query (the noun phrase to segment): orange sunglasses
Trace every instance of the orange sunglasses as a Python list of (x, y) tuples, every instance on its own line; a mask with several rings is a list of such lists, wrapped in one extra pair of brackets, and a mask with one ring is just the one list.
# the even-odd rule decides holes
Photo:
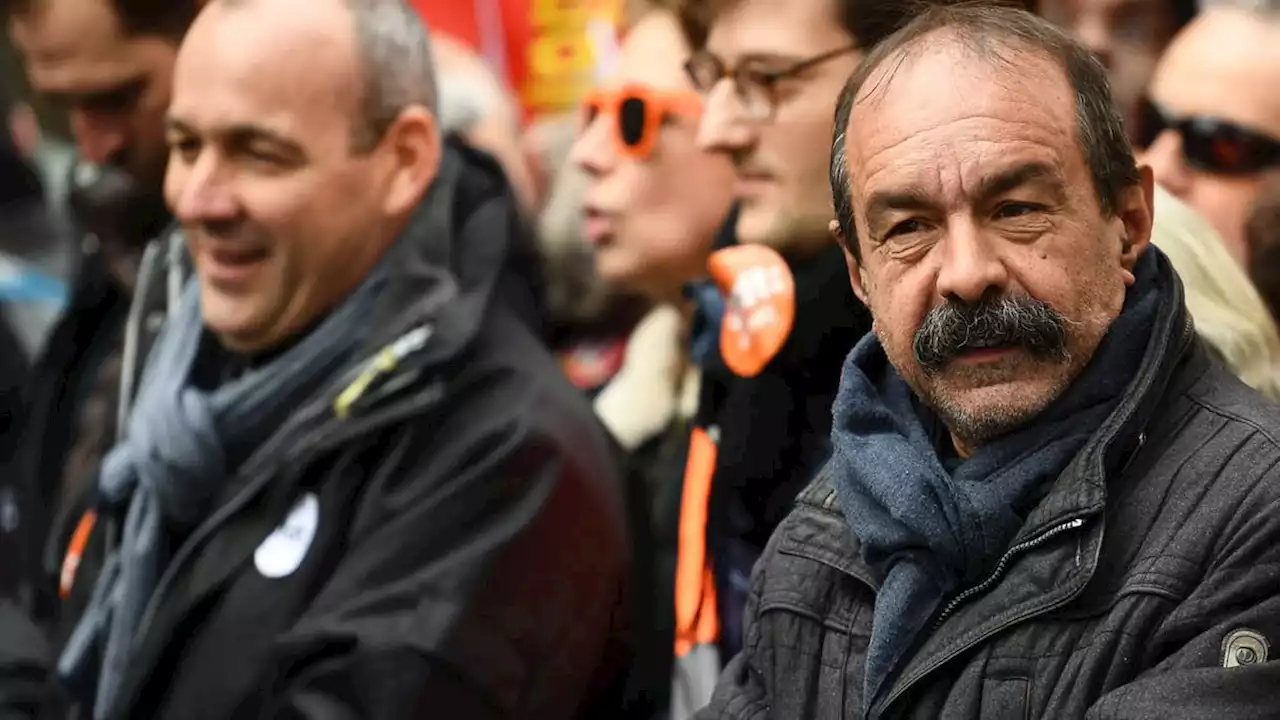
[(591, 90), (585, 101), (581, 128), (584, 132), (599, 114), (615, 117), (612, 135), (617, 149), (621, 155), (641, 160), (646, 159), (652, 153), (662, 121), (670, 115), (697, 117), (702, 112), (702, 97), (693, 91), (681, 92), (663, 91), (640, 85), (633, 85), (611, 90)]

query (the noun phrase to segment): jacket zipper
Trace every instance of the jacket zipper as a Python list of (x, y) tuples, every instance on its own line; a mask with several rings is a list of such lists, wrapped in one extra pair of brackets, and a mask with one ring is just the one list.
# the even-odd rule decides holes
[[(1018, 554), (1027, 552), (1065, 533), (1083, 528), (1087, 517), (1080, 516), (1063, 522), (1026, 541), (1019, 543), (1008, 550), (998, 563), (994, 572), (981, 584), (963, 592), (948, 603), (931, 628), (931, 632), (936, 632), (946, 618), (965, 601), (990, 588), (1003, 574), (1012, 558)], [(881, 713), (921, 679), (941, 665), (945, 661), (931, 661), (924, 669), (913, 674), (913, 678), (904, 683), (900, 683), (877, 706)], [(1036, 612), (1044, 612), (1060, 606), (1074, 598), (1079, 592), (1075, 592), (1048, 607), (1041, 608)], [(1003, 625), (1001, 629), (1019, 621), (1014, 619)], [(977, 642), (990, 636), (990, 632), (984, 634)], [(876, 708), (868, 707), (867, 716)], [(951, 653), (947, 659), (955, 656)]]
[[(1037, 547), (1065, 532), (1083, 527), (1086, 518), (1078, 517), (1059, 524), (1034, 537), (1013, 546), (1002, 556), (994, 570), (983, 582), (960, 593), (949, 602), (932, 625), (932, 631), (936, 632), (947, 618), (951, 614), (964, 602), (990, 589), (1003, 575), (1013, 557)], [(1141, 432), (1134, 447), (1120, 472), (1120, 476), (1125, 473), (1146, 442), (1146, 432)]]
[(1055, 526), (1034, 537), (1013, 546), (1002, 556), (992, 573), (983, 582), (960, 593), (947, 604), (932, 626), (932, 631), (936, 632), (947, 618), (964, 602), (990, 589), (1003, 575), (1013, 557), (1033, 549), (1066, 532), (1081, 528), (1085, 522), (1084, 517), (1077, 517)]

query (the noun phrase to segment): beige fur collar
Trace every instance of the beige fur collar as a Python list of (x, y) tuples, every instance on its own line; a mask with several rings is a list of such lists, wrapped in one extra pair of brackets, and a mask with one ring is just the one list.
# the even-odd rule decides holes
[(683, 372), (686, 354), (683, 341), (685, 321), (678, 309), (669, 305), (662, 305), (649, 312), (637, 325), (628, 339), (622, 368), (596, 398), (594, 405), (596, 414), (625, 450), (633, 451), (663, 431), (676, 419), (692, 417), (697, 407), (699, 374), (693, 366)]

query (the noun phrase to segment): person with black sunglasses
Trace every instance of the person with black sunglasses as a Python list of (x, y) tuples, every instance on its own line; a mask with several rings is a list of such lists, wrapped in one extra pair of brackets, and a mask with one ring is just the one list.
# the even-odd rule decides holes
[(1156, 70), (1134, 134), (1135, 144), (1146, 149), (1143, 160), (1151, 165), (1160, 184), (1201, 213), (1220, 234), (1233, 256), (1245, 266), (1250, 262), (1244, 227), (1266, 171), (1280, 168), (1280, 3), (1275, 0), (1220, 0), (1212, 4), (1174, 39)]

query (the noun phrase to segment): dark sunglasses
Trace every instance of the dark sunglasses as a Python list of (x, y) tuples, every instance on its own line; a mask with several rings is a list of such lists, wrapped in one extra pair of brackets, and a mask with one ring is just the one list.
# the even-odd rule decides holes
[(1227, 176), (1240, 176), (1254, 174), (1280, 165), (1280, 140), (1229, 121), (1205, 116), (1176, 117), (1144, 98), (1141, 102), (1135, 141), (1140, 148), (1150, 147), (1163, 132), (1169, 130), (1177, 133), (1182, 141), (1183, 154), (1188, 165), (1204, 172)]
[(668, 92), (641, 85), (634, 85), (615, 90), (594, 90), (589, 93), (584, 104), (580, 132), (585, 131), (600, 114), (613, 120), (612, 134), (615, 148), (621, 155), (642, 160), (651, 155), (664, 119), (671, 115), (697, 117), (702, 111), (702, 98), (694, 92)]

